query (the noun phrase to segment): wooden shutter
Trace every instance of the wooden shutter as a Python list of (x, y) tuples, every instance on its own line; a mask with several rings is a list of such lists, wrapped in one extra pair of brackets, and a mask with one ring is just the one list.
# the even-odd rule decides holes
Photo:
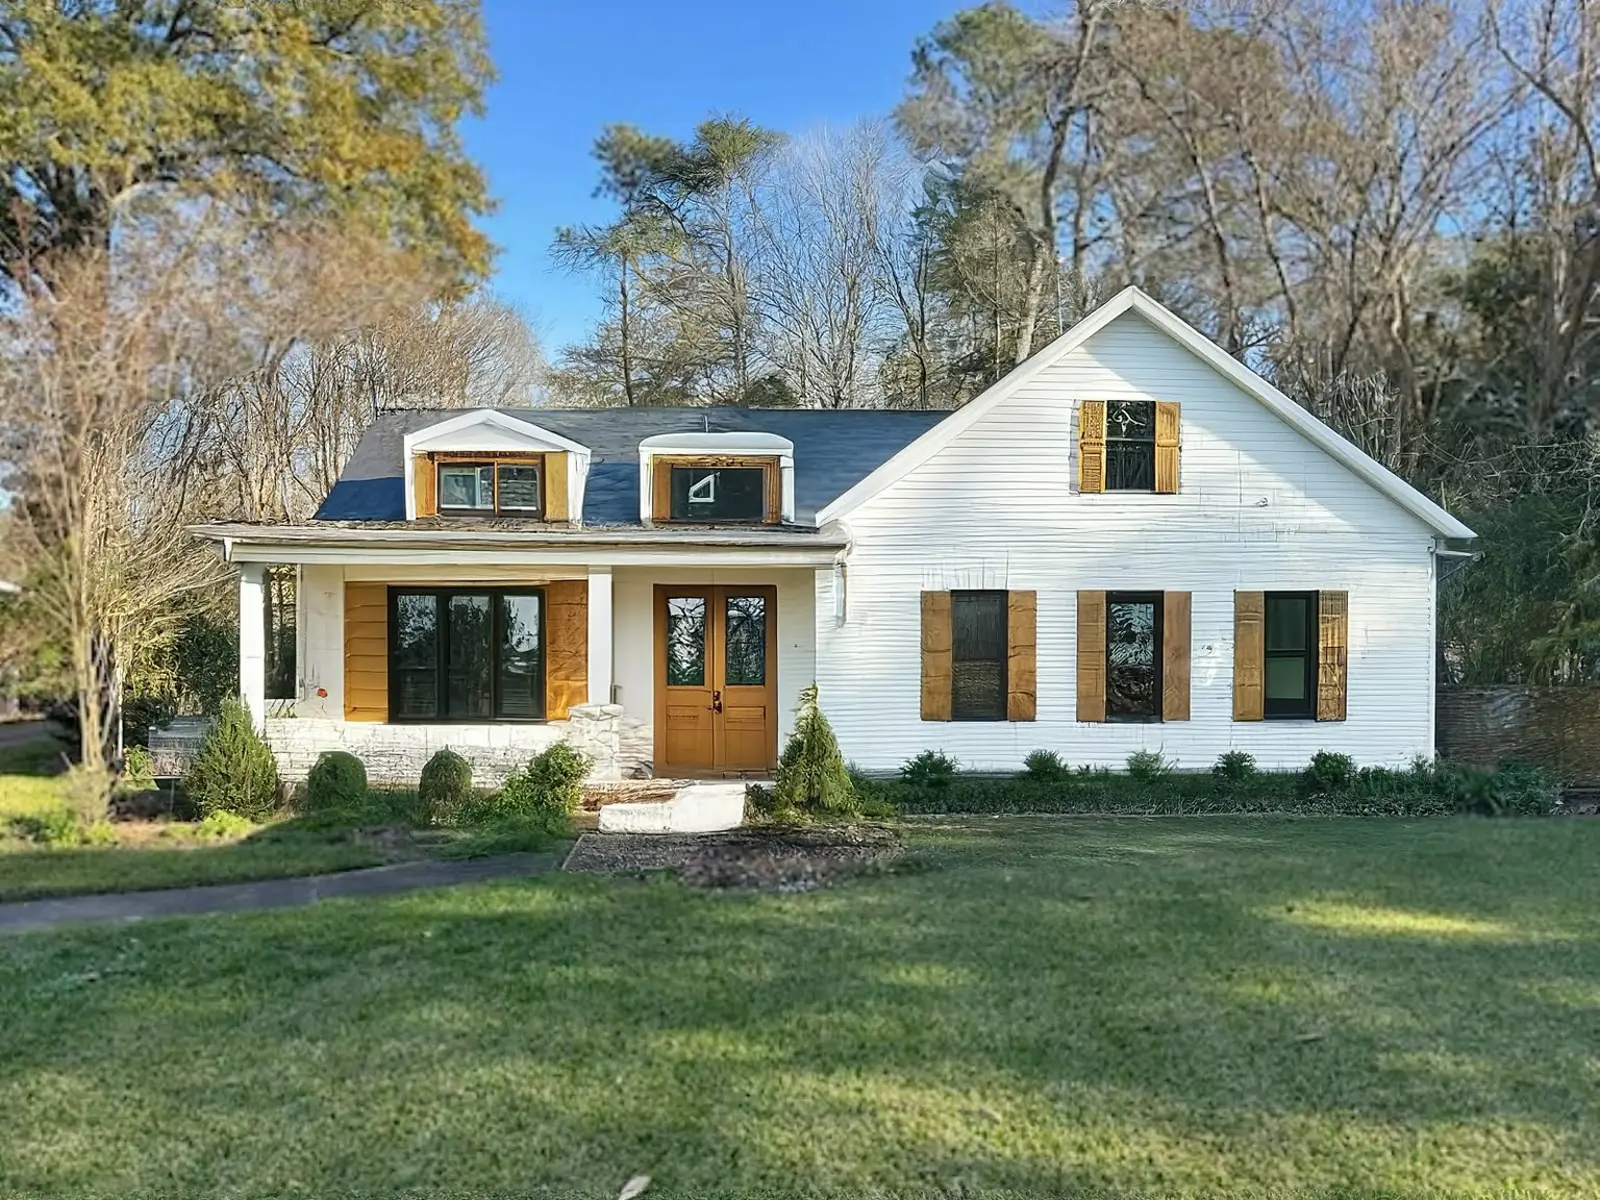
[(388, 720), (388, 597), (385, 583), (351, 583), (345, 584), (344, 623), (344, 715), (347, 721), (382, 722)]
[(1163, 596), (1162, 629), (1162, 678), (1163, 686), (1161, 716), (1164, 721), (1186, 721), (1190, 718), (1191, 643), (1191, 596), (1190, 592), (1166, 591)]
[(1235, 591), (1234, 640), (1233, 716), (1235, 721), (1259, 721), (1264, 719), (1264, 623), (1265, 593)]
[(543, 456), (542, 473), (544, 520), (548, 522), (567, 522), (572, 520), (569, 505), (568, 468), (568, 452), (551, 452)]
[(1099, 493), (1105, 491), (1105, 473), (1106, 453), (1105, 442), (1106, 420), (1106, 405), (1104, 401), (1085, 400), (1080, 403), (1079, 424), (1079, 488), (1082, 493)]
[(425, 454), (413, 455), (413, 483), (415, 502), (415, 514), (417, 518), (434, 516), (437, 512), (436, 491), (436, 467), (430, 456)]
[(1012, 721), (1035, 721), (1037, 712), (1036, 653), (1037, 595), (1035, 591), (1010, 591), (1008, 595), (1007, 687), (1007, 720)]
[(1102, 591), (1078, 591), (1077, 596), (1077, 616), (1076, 627), (1077, 649), (1076, 671), (1077, 681), (1077, 720), (1085, 722), (1104, 722), (1106, 712), (1106, 660), (1107, 638), (1106, 592)]
[(651, 462), (652, 494), (652, 516), (654, 521), (666, 521), (671, 519), (671, 462), (660, 457), (652, 457)]
[(546, 720), (567, 720), (571, 705), (586, 703), (588, 697), (587, 674), (588, 636), (587, 605), (587, 582), (583, 580), (557, 580), (546, 585), (546, 666), (545, 670)]
[(953, 660), (952, 602), (949, 591), (926, 591), (921, 594), (921, 718), (926, 721), (951, 721)]
[(1318, 679), (1316, 719), (1320, 721), (1344, 721), (1347, 713), (1348, 663), (1348, 593), (1344, 591), (1320, 591), (1318, 595)]
[(1176, 494), (1179, 489), (1180, 405), (1175, 402), (1155, 402), (1155, 491), (1159, 494)]

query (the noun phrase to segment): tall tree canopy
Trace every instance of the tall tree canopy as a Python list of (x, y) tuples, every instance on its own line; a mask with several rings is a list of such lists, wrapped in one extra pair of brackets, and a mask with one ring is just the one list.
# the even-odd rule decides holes
[(50, 249), (106, 247), (122, 210), (150, 190), (200, 193), (328, 219), (355, 218), (365, 230), (424, 255), (461, 280), (486, 273), (491, 248), (472, 220), (490, 207), (482, 172), (464, 155), (456, 128), (464, 114), (478, 111), (492, 72), (476, 0), (5, 0), (0, 15), (0, 271), (13, 278), (23, 263)]

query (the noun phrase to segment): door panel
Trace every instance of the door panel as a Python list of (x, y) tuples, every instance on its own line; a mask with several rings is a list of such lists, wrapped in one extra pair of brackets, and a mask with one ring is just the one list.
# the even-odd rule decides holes
[(656, 585), (657, 668), (656, 673), (656, 772), (766, 771), (775, 764), (777, 751), (775, 588), (759, 586), (693, 588)]
[(710, 591), (693, 592), (680, 590), (664, 595), (658, 587), (656, 624), (657, 632), (657, 714), (656, 755), (659, 771), (703, 771), (714, 768), (713, 692), (711, 667), (713, 598)]

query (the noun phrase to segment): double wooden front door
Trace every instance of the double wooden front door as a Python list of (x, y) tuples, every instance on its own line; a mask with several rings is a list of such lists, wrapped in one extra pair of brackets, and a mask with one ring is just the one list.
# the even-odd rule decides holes
[(777, 763), (776, 589), (769, 586), (655, 586), (655, 773), (660, 776), (714, 772), (765, 772)]

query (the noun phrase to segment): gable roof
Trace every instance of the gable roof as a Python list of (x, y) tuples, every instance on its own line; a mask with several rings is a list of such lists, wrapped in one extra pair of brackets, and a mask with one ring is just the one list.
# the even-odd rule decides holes
[(760, 432), (787, 439), (794, 444), (796, 521), (809, 524), (826, 507), (919, 437), (955, 414), (946, 410), (819, 410), (661, 407), (568, 409), (410, 410), (380, 414), (361, 439), (341, 475), (315, 515), (318, 521), (403, 521), (405, 517), (404, 457), (406, 436), (463, 416), (488, 413), (533, 425), (587, 449), (591, 457), (583, 498), (583, 521), (589, 525), (636, 525), (640, 523), (639, 446), (646, 438), (675, 434)]
[(1302, 435), (1445, 538), (1473, 539), (1474, 531), (1326, 425), (1140, 289), (1131, 286), (1124, 289), (958, 411), (893, 456), (817, 513), (819, 523), (841, 519), (931, 458), (998, 405), (1127, 312), (1134, 311), (1271, 410)]

